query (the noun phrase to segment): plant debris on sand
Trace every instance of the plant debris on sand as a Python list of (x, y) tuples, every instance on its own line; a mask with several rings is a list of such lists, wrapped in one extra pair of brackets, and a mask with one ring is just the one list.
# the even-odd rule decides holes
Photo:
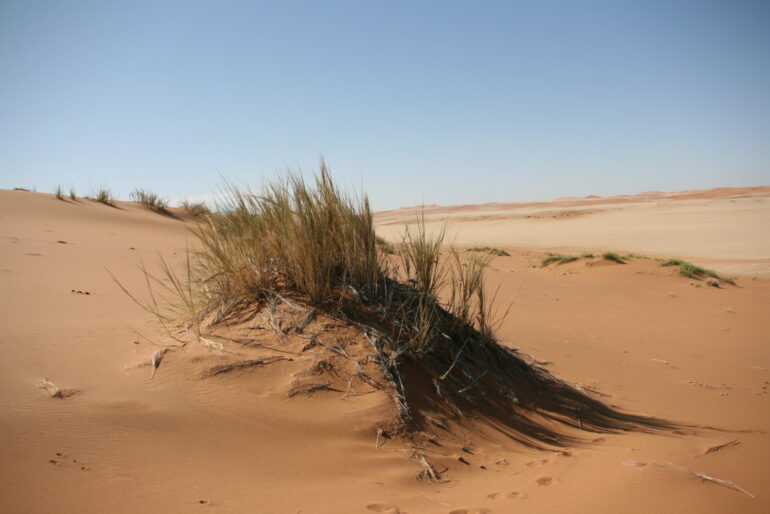
[[(230, 186), (226, 201), (212, 214), (201, 219), (194, 230), (201, 248), (189, 254), (182, 276), (161, 260), (162, 277), (147, 274), (151, 301), (144, 305), (170, 329), (175, 323), (204, 341), (216, 326), (263, 319), (264, 328), (275, 333), (270, 349), (300, 355), (313, 351), (317, 364), (296, 378), (289, 395), (327, 390), (351, 391), (356, 383), (388, 391), (394, 402), (394, 417), (382, 424), (377, 436), (414, 438), (440, 420), (441, 425), (484, 422), (516, 441), (538, 449), (581, 442), (578, 430), (600, 432), (667, 429), (675, 425), (658, 419), (625, 413), (556, 378), (496, 340), (495, 331), (505, 314), (494, 307), (495, 293), (488, 292), (484, 272), (492, 257), (487, 254), (467, 254), (443, 247), (443, 233), (430, 238), (422, 220), (406, 232), (400, 245), (385, 249), (375, 235), (372, 214), (366, 197), (355, 197), (338, 190), (324, 164), (312, 185), (293, 173), (255, 192)], [(266, 363), (251, 362), (211, 371), (215, 375)], [(159, 288), (171, 293), (175, 300), (165, 310), (163, 298), (152, 291)], [(438, 473), (416, 452), (428, 478), (438, 479)], [(303, 380), (301, 376), (324, 374), (324, 379)], [(332, 381), (342, 379), (343, 387), (332, 388)], [(247, 337), (238, 342), (251, 345)]]

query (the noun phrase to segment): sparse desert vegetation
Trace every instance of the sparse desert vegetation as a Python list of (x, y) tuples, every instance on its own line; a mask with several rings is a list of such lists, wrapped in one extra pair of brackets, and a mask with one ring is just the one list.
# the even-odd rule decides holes
[(111, 189), (105, 186), (93, 186), (89, 198), (93, 201), (98, 202), (112, 207), (116, 206), (114, 204), (115, 199), (111, 190)]
[(60, 200), (64, 200), (64, 196), (63, 189), (61, 185), (59, 185), (55, 188), (54, 192), (55, 198)]
[(614, 252), (606, 252), (602, 254), (602, 259), (620, 264), (625, 264), (625, 262), (621, 256)]
[[(161, 284), (177, 298), (164, 309), (151, 287), (151, 300), (144, 303), (122, 286), (124, 291), (167, 326), (172, 337), (172, 324), (202, 341), (210, 341), (210, 332), (225, 322), (229, 326), (242, 322), (244, 313), (258, 313), (282, 339), (288, 333), (280, 305), (284, 303), (307, 319), (316, 312), (337, 323), (354, 324), (367, 352), (356, 357), (339, 345), (313, 343), (358, 363), (347, 384), (357, 377), (369, 385), (385, 382), (396, 406), (396, 417), (381, 428), (381, 434), (415, 434), (421, 426), (410, 386), (416, 379), (431, 384), (425, 397), (463, 416), (481, 412), (504, 425), (515, 423), (510, 413), (547, 395), (550, 399), (540, 407), (556, 420), (581, 408), (581, 423), (597, 431), (612, 430), (617, 427), (658, 429), (668, 423), (639, 416), (630, 418), (560, 382), (541, 369), (526, 362), (516, 351), (499, 344), (495, 332), (509, 311), (495, 307), (497, 292), (489, 293), (484, 275), (493, 255), (466, 255), (444, 245), (444, 232), (429, 237), (421, 218), (407, 230), (393, 260), (380, 250), (367, 198), (350, 196), (337, 188), (324, 165), (312, 184), (294, 174), (262, 187), (259, 194), (231, 187), (217, 215), (203, 218), (195, 230), (200, 249), (189, 254), (181, 276), (167, 261), (161, 260), (161, 276), (153, 276), (145, 269), (148, 284)], [(295, 381), (288, 395), (328, 390), (332, 382), (308, 383)], [(414, 457), (424, 466), (424, 477), (437, 481), (439, 474), (419, 451)], [(527, 437), (541, 438), (538, 422), (531, 419)], [(331, 366), (326, 358), (320, 372)], [(306, 373), (318, 373), (317, 364)]]
[(661, 261), (661, 266), (667, 267), (672, 266), (678, 267), (678, 271), (680, 276), (701, 280), (706, 277), (710, 277), (732, 285), (736, 285), (734, 279), (722, 276), (715, 271), (697, 266), (687, 261), (679, 259), (669, 259)]
[(482, 252), (487, 253), (494, 256), (510, 256), (510, 253), (502, 249), (486, 246), (488, 247), (474, 247), (467, 250), (469, 252)]
[(211, 214), (211, 210), (209, 208), (205, 203), (201, 202), (192, 202), (187, 199), (183, 199), (180, 205), (181, 209), (189, 215), (194, 218), (199, 218)]
[(144, 206), (153, 211), (162, 214), (169, 214), (168, 207), (168, 202), (158, 194), (146, 189), (140, 188), (135, 188), (129, 195), (132, 201), (139, 203)]
[[(96, 478), (113, 463), (152, 474), (136, 487), (151, 492), (168, 471), (187, 459), (189, 448), (201, 448), (208, 462), (223, 458), (221, 444), (209, 449), (213, 434), (244, 467), (222, 479), (247, 490), (256, 476), (239, 474), (257, 460), (283, 472), (287, 458), (323, 474), (343, 464), (374, 482), (384, 474), (400, 476), (398, 498), (411, 497), (435, 486), (441, 500), (456, 506), (476, 497), (479, 507), (501, 503), (487, 497), (521, 478), (516, 491), (538, 490), (543, 471), (558, 484), (580, 479), (568, 470), (579, 470), (588, 484), (615, 472), (632, 446), (649, 463), (669, 461), (706, 472), (701, 454), (734, 438), (721, 432), (698, 428), (699, 436), (650, 438), (649, 431), (679, 430), (664, 420), (635, 416), (606, 404), (675, 415), (684, 401), (696, 405), (687, 421), (709, 419), (721, 404), (741, 413), (746, 425), (761, 426), (766, 418), (760, 368), (767, 368), (761, 302), (767, 302), (768, 281), (762, 277), (738, 289), (705, 274), (702, 281), (678, 277), (678, 269), (618, 252), (629, 265), (614, 265), (587, 243), (553, 257), (549, 268), (533, 269), (546, 254), (540, 247), (505, 247), (512, 257), (498, 258), (486, 251), (466, 252), (468, 247), (504, 248), (508, 233), (454, 250), (448, 245), (436, 245), (436, 231), (407, 215), (397, 231), (392, 223), (374, 224), (389, 246), (374, 235), (375, 281), (350, 279), (372, 246), (363, 199), (353, 197), (354, 215), (331, 198), (318, 207), (319, 184), (309, 179), (303, 192), (282, 179), (277, 186), (288, 188), (288, 215), (281, 195), (258, 194), (271, 202), (267, 209), (248, 189), (239, 192), (244, 205), (195, 218), (184, 214), (173, 220), (137, 206), (109, 210), (89, 201), (77, 208), (42, 194), (0, 191), (4, 236), (10, 240), (23, 230), (28, 236), (3, 246), (7, 309), (23, 323), (8, 325), (8, 341), (23, 340), (25, 345), (6, 344), (10, 362), (26, 363), (32, 351), (40, 360), (40, 369), (11, 365), (5, 400), (24, 399), (23, 423), (62, 425), (66, 430), (40, 434), (37, 441), (20, 440), (20, 452), (11, 461), (26, 462), (39, 443), (51, 450), (19, 483), (65, 479), (67, 467), (88, 466)], [(164, 256), (174, 282), (148, 264), (154, 297), (164, 316), (160, 325), (138, 309), (127, 308), (104, 269), (119, 270), (119, 279), (150, 311), (156, 307), (146, 292), (145, 276), (125, 266), (155, 252)], [(746, 471), (715, 467), (708, 472), (760, 492), (763, 461), (731, 445), (720, 450), (746, 464)], [(104, 418), (105, 391), (121, 390), (114, 415), (142, 423), (142, 431)], [(312, 271), (311, 284), (322, 283), (317, 270), (327, 270), (332, 286), (313, 300), (296, 269)], [(741, 495), (712, 484), (690, 484), (733, 505)], [(174, 512), (189, 504), (189, 491), (182, 486), (159, 511)], [(96, 307), (107, 315), (102, 325), (73, 322), (73, 313), (86, 317)], [(655, 474), (644, 487), (667, 487), (674, 493), (681, 483)], [(571, 454), (569, 467), (540, 465), (556, 451)], [(741, 447), (763, 448), (762, 435), (740, 433)], [(91, 485), (78, 491), (96, 503), (108, 492)], [(189, 231), (203, 228), (216, 251), (209, 252)], [(86, 457), (77, 453), (89, 432), (100, 436)], [(47, 351), (64, 326), (74, 337), (59, 340), (65, 352)], [(163, 469), (132, 468), (133, 463), (160, 457)], [(451, 480), (450, 488), (408, 480), (415, 474), (430, 480)], [(491, 483), (481, 496), (466, 486), (479, 478)], [(318, 428), (335, 436), (331, 446), (309, 435)], [(200, 266), (199, 251), (222, 261), (205, 269)], [(624, 363), (635, 366), (637, 379), (617, 375)], [(346, 455), (351, 447), (366, 455), (360, 467)], [(694, 376), (690, 370), (709, 363), (708, 376)], [(280, 489), (282, 477), (258, 476)], [(577, 386), (560, 381), (577, 377), (592, 377)], [(104, 370), (91, 376), (81, 360)], [(644, 341), (644, 350), (623, 344), (638, 339)], [(99, 452), (105, 443), (116, 450), (107, 457)], [(356, 512), (355, 500), (336, 510)], [(497, 222), (479, 225), (479, 237)], [(248, 494), (235, 510), (248, 510)], [(374, 502), (378, 486), (364, 491)], [(192, 471), (206, 477), (208, 465)], [(560, 269), (556, 262), (579, 258)], [(282, 498), (270, 510), (282, 512)], [(310, 195), (309, 208), (297, 200)], [(610, 432), (613, 445), (600, 443)], [(335, 488), (338, 475), (324, 483)], [(179, 398), (204, 398), (180, 404)]]
[(565, 255), (554, 253), (549, 253), (546, 257), (542, 259), (541, 263), (541, 267), (545, 267), (555, 262), (557, 265), (561, 265), (576, 261), (580, 258), (578, 256), (570, 255)]

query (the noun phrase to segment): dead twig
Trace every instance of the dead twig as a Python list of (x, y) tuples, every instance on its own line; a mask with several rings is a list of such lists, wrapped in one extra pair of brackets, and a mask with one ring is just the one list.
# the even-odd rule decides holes
[(703, 453), (703, 455), (721, 450), (722, 449), (730, 446), (734, 446), (740, 444), (740, 441), (736, 440), (733, 440), (728, 442), (710, 447)]
[(706, 481), (709, 481), (736, 491), (741, 492), (752, 498), (756, 498), (754, 495), (731, 481), (721, 479), (703, 474), (682, 466), (668, 462), (663, 464), (658, 463), (659, 465), (681, 471), (693, 475)]

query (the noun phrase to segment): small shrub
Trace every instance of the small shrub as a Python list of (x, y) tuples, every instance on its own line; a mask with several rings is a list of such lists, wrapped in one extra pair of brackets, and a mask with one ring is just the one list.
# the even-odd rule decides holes
[(567, 263), (574, 262), (580, 258), (577, 256), (556, 254), (551, 253), (543, 259), (541, 263), (541, 267), (544, 267), (554, 263), (558, 265), (562, 265)]
[(628, 253), (623, 256), (623, 259), (649, 259), (649, 257), (632, 253)]
[(64, 196), (63, 189), (61, 185), (58, 185), (55, 190), (54, 192), (55, 196), (56, 199), (60, 200), (64, 200)]
[(511, 256), (507, 251), (501, 249), (489, 247), (474, 247), (467, 250), (469, 252), (485, 252), (491, 255), (498, 256)]
[(148, 190), (140, 188), (136, 188), (129, 195), (132, 200), (143, 205), (148, 208), (156, 212), (163, 214), (169, 214), (167, 207), (168, 202), (157, 194)]
[(595, 257), (596, 256), (592, 253), (584, 253), (579, 256), (582, 258), (589, 258), (591, 259)]
[(71, 200), (76, 201), (77, 201), (77, 198), (76, 193), (74, 187), (70, 187), (69, 192), (69, 196)]
[(625, 264), (625, 261), (617, 253), (611, 252), (606, 252), (602, 254), (602, 259), (621, 264)]

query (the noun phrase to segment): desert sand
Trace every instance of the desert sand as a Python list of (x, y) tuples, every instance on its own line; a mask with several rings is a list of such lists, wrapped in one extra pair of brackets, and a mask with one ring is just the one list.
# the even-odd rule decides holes
[[(446, 480), (440, 484), (414, 479), (420, 469), (403, 443), (377, 438), (376, 425), (393, 407), (384, 391), (321, 391), (311, 396), (287, 397), (287, 389), (302, 357), (285, 353), (279, 340), (270, 341), (270, 355), (287, 355), (286, 361), (214, 376), (205, 371), (233, 359), (227, 351), (201, 345), (166, 354), (154, 373), (149, 361), (160, 348), (174, 343), (156, 321), (122, 292), (107, 270), (138, 296), (146, 293), (140, 261), (152, 269), (160, 255), (181, 268), (186, 248), (196, 245), (187, 218), (162, 216), (126, 201), (111, 207), (87, 200), (61, 201), (48, 194), (0, 190), (0, 490), (0, 512), (101, 512), (508, 513), (726, 512), (761, 513), (770, 511), (770, 398), (770, 187), (606, 198), (565, 199), (539, 203), (427, 208), (424, 213), (432, 231), (444, 226), (459, 245), (499, 247), (511, 254), (494, 259), (488, 280), (499, 287), (499, 304), (512, 307), (498, 337), (557, 376), (626, 411), (676, 422), (679, 428), (648, 433), (637, 431), (594, 432), (553, 424), (563, 437), (538, 450), (479, 424), (435, 430), (441, 445), (425, 449)], [(548, 251), (601, 252), (611, 250), (655, 257), (681, 257), (738, 278), (735, 286), (712, 287), (658, 265), (654, 259), (630, 258), (624, 265), (593, 259), (542, 268), (539, 263)], [(395, 240), (418, 209), (404, 209), (377, 214), (378, 233)], [(61, 390), (56, 398), (37, 384), (45, 378)], [(727, 482), (700, 479), (692, 471)], [(256, 359), (266, 350), (253, 349)]]

